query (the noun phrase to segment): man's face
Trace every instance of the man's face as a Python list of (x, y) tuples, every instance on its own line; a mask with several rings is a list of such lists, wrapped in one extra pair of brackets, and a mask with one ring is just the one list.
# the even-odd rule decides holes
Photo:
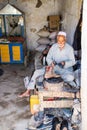
[(57, 42), (59, 46), (61, 49), (65, 46), (66, 40), (65, 36), (59, 35), (61, 36), (57, 36)]

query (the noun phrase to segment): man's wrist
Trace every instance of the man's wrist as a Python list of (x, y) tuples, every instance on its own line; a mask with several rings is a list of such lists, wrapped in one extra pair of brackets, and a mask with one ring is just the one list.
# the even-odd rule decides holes
[(65, 62), (63, 60), (62, 64), (64, 68), (65, 65)]
[(64, 68), (65, 64), (65, 62), (62, 62), (58, 64), (60, 66), (58, 67)]

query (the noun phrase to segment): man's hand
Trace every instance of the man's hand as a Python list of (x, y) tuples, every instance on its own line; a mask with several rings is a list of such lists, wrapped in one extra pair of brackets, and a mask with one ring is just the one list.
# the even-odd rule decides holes
[(63, 68), (65, 64), (65, 62), (62, 62), (57, 64), (60, 66), (58, 67)]
[(63, 62), (60, 63), (64, 66), (65, 64), (64, 60)]

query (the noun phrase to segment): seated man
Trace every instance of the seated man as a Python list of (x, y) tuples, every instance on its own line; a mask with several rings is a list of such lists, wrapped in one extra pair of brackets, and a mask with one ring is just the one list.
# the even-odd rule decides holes
[(71, 85), (71, 86), (76, 87), (77, 87), (75, 82), (74, 79), (74, 75), (72, 66), (75, 64), (75, 61), (73, 49), (67, 42), (66, 44), (66, 33), (62, 31), (60, 31), (57, 36), (57, 43), (53, 44), (49, 51), (47, 55), (46, 61), (47, 61), (48, 66), (42, 68), (35, 71), (30, 81), (27, 89), (23, 94), (19, 95), (19, 97), (25, 97), (30, 95), (30, 90), (33, 89), (34, 89), (36, 82), (37, 76), (38, 78), (41, 74), (42, 77), (42, 74), (44, 78), (48, 78), (49, 77), (44, 77), (46, 69), (49, 68), (50, 65), (51, 67), (55, 73), (61, 76), (63, 80)]

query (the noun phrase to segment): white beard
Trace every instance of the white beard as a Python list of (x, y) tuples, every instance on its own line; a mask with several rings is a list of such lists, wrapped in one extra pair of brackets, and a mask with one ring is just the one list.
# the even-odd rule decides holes
[(59, 48), (63, 48), (64, 46), (64, 44), (62, 45), (59, 44)]

